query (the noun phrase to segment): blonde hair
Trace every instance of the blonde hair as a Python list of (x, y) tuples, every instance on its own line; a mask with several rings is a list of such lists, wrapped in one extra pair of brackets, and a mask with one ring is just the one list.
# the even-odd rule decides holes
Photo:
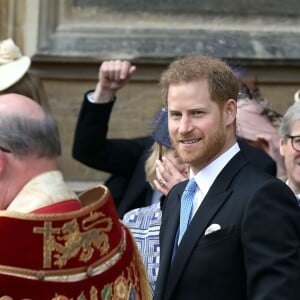
[(148, 181), (152, 188), (155, 188), (153, 182), (156, 177), (156, 161), (161, 158), (160, 156), (164, 155), (167, 151), (169, 148), (156, 142), (154, 142), (154, 143), (149, 151), (150, 151), (150, 154), (148, 158), (145, 163), (145, 167), (146, 179)]

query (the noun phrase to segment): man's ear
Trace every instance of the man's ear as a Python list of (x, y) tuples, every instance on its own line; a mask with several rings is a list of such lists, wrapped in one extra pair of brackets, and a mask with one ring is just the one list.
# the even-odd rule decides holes
[(0, 175), (4, 172), (7, 162), (7, 160), (6, 155), (2, 152), (0, 150)]
[(279, 149), (280, 155), (284, 157), (285, 155), (285, 149), (286, 143), (285, 139), (281, 137), (279, 143)]
[(227, 126), (235, 122), (236, 118), (237, 110), (237, 104), (235, 100), (234, 99), (230, 99), (225, 103), (223, 111), (224, 113), (224, 120)]

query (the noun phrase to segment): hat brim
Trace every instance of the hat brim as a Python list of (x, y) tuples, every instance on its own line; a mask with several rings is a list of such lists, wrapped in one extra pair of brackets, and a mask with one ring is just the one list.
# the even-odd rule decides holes
[(22, 78), (29, 68), (31, 63), (31, 59), (27, 56), (23, 56), (18, 59), (9, 63), (0, 66), (0, 91), (2, 91), (10, 87), (17, 82)]
[(152, 136), (155, 142), (156, 142), (167, 147), (168, 148), (172, 148), (172, 147), (169, 135), (168, 126), (168, 118), (167, 111), (163, 112), (160, 112), (160, 119), (157, 124), (152, 134)]

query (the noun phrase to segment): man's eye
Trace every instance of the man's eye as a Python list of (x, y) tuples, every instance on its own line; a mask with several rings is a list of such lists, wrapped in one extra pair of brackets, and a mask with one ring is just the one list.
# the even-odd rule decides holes
[(179, 113), (174, 112), (170, 114), (170, 117), (173, 118), (178, 118), (182, 115)]
[(201, 116), (205, 113), (202, 111), (195, 111), (193, 114), (196, 116)]

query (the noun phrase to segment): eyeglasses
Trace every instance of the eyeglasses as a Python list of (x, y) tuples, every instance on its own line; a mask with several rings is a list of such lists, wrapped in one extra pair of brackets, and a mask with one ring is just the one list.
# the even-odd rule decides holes
[(299, 153), (300, 151), (300, 135), (298, 136), (296, 136), (286, 135), (286, 137), (291, 139), (291, 144), (294, 150), (298, 151)]
[(7, 153), (12, 153), (12, 151), (6, 148), (0, 146), (0, 151)]

